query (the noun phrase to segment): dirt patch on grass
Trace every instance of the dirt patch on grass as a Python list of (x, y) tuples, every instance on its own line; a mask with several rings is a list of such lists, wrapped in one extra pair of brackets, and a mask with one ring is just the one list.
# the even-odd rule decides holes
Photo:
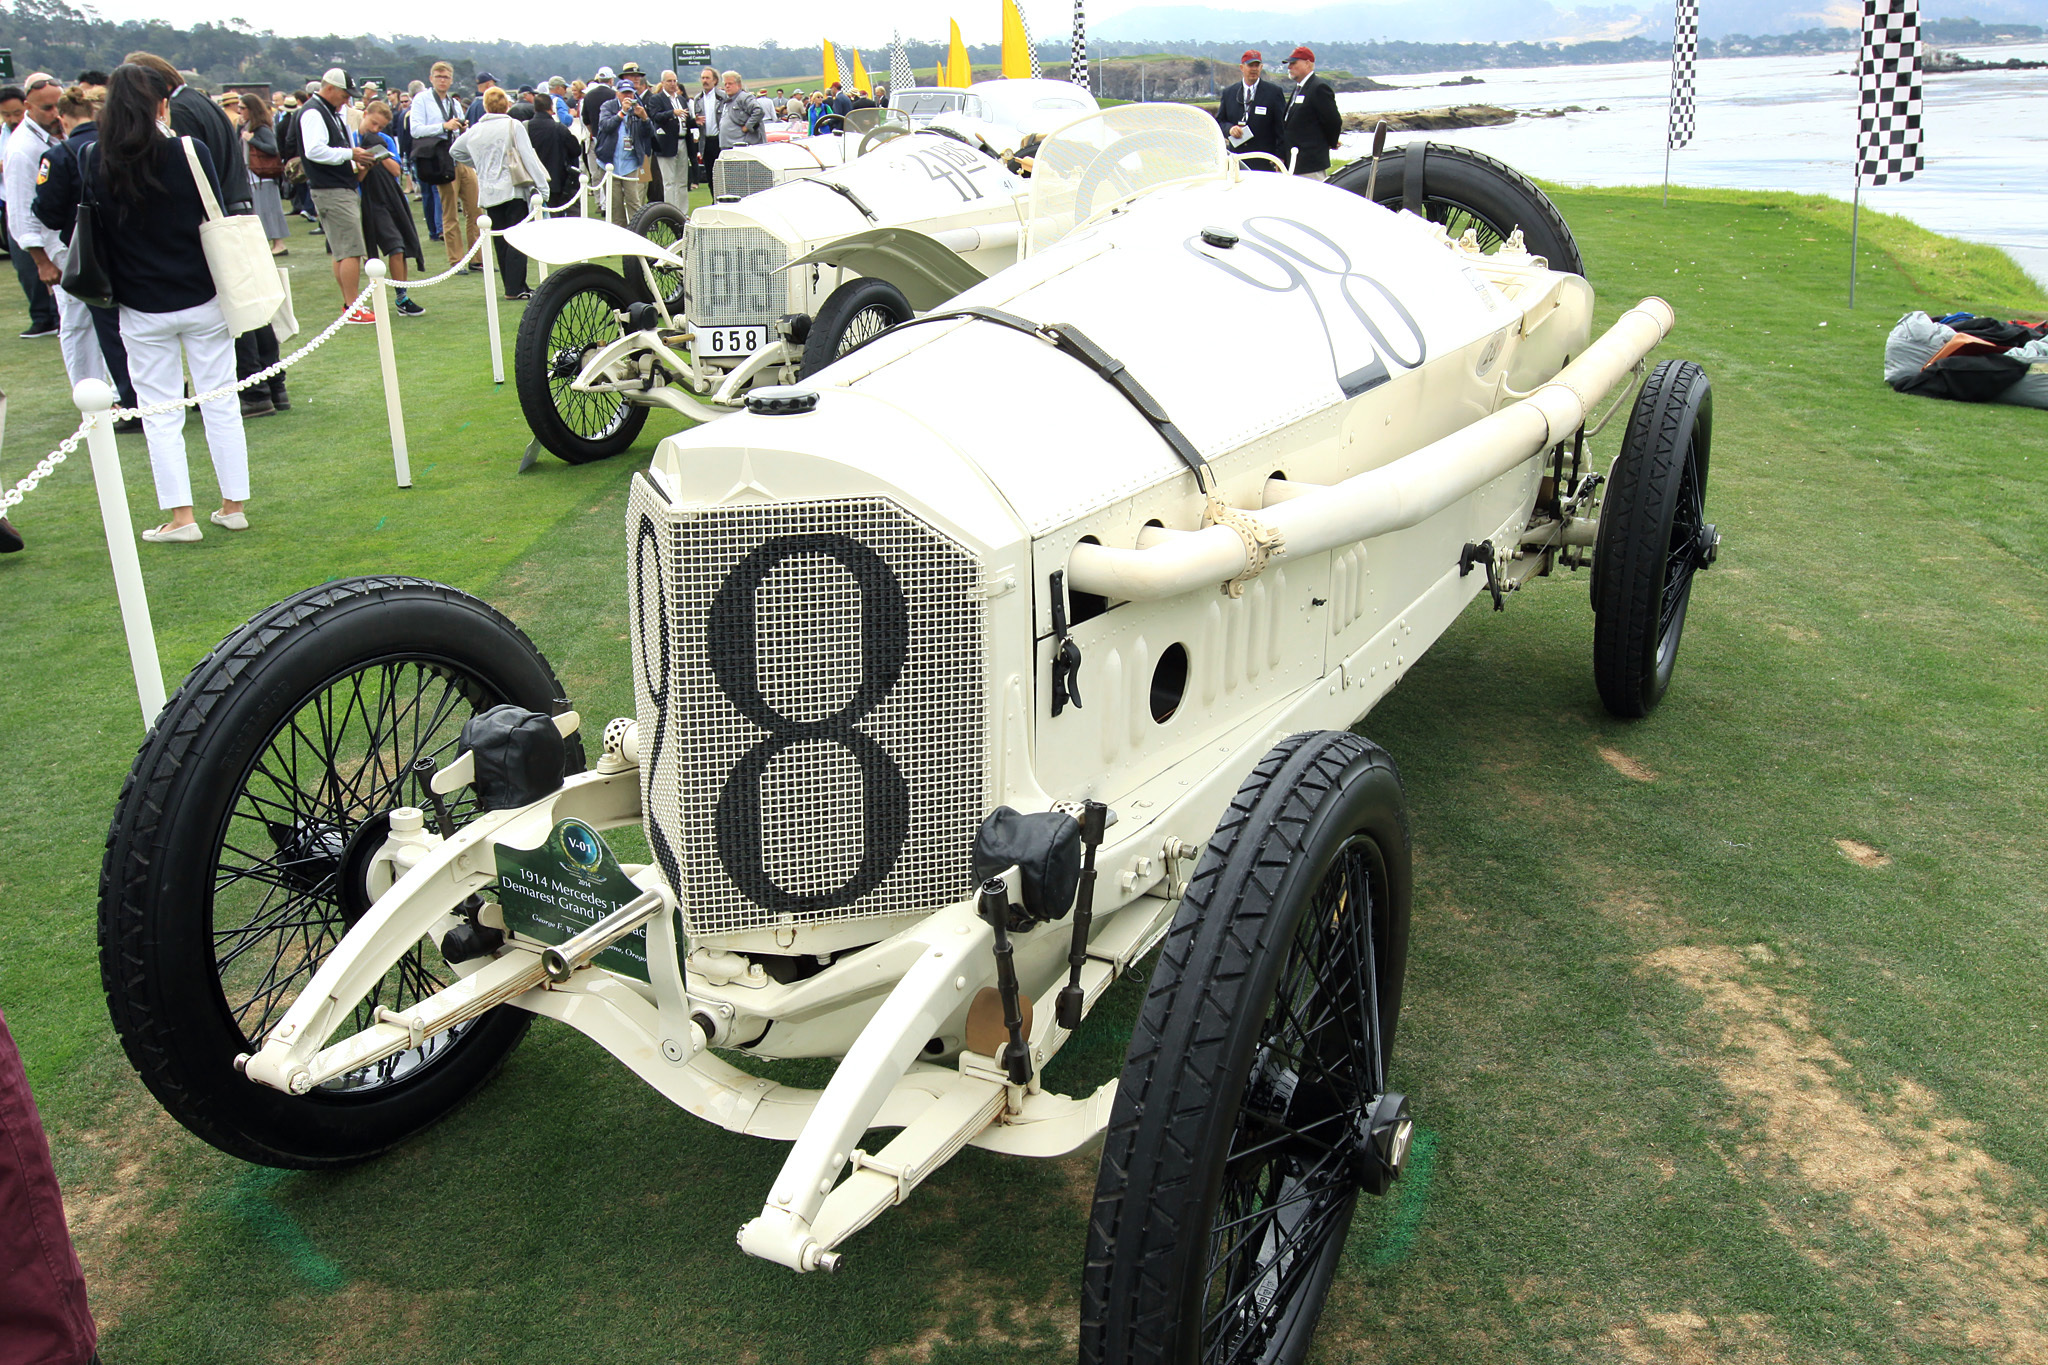
[(1763, 1315), (1750, 1313), (1718, 1316), (1711, 1320), (1692, 1310), (1643, 1314), (1640, 1323), (1617, 1326), (1607, 1334), (1622, 1359), (1633, 1365), (1770, 1365), (1788, 1359), (1787, 1352)]
[(1039, 1350), (1057, 1346), (1070, 1353), (1078, 1347), (1078, 1306), (1070, 1286), (1054, 1283), (1037, 1302), (1022, 1303), (1003, 1295), (1001, 1286), (984, 1275), (972, 1276), (957, 1272), (948, 1275), (938, 1288), (939, 1323), (920, 1330), (909, 1342), (875, 1349), (868, 1358), (872, 1365), (927, 1365), (940, 1347), (974, 1346), (1012, 1351)]
[(1843, 855), (1860, 866), (1868, 868), (1880, 868), (1890, 865), (1891, 857), (1873, 846), (1858, 840), (1847, 838), (1841, 838), (1834, 841)]
[(1598, 754), (1609, 766), (1622, 775), (1636, 781), (1655, 782), (1659, 774), (1639, 761), (1610, 746), (1597, 746)]
[(117, 1128), (84, 1130), (62, 1140), (92, 1155), (87, 1164), (97, 1168), (84, 1182), (63, 1190), (67, 1223), (87, 1282), (90, 1307), (101, 1330), (111, 1330), (150, 1294), (156, 1277), (143, 1268), (157, 1264), (163, 1251), (177, 1242), (182, 1208), (160, 1208), (171, 1181), (162, 1169), (162, 1153), (181, 1139), (183, 1130), (147, 1095), (132, 1104), (115, 1107), (123, 1121)]
[[(1949, 1343), (1964, 1342), (1986, 1359), (2015, 1362), (2048, 1361), (2048, 1215), (2007, 1206), (2017, 1186), (2011, 1171), (1971, 1144), (1970, 1124), (1946, 1115), (1936, 1096), (1908, 1079), (1889, 1100), (1873, 1106), (1846, 1092), (1837, 1079), (1852, 1069), (1842, 1053), (1814, 1031), (1803, 1008), (1751, 977), (1740, 953), (1726, 946), (1666, 947), (1650, 953), (1644, 964), (1701, 995), (1721, 1045), (1702, 1060), (1726, 1090), (1748, 1105), (1759, 1121), (1758, 1136), (1725, 1154), (1739, 1179), (1786, 1168), (1806, 1185), (1840, 1200), (1859, 1230), (1882, 1240), (1900, 1274), (1945, 1308), (1936, 1318), (1900, 1311), (1901, 1329)], [(1810, 1260), (1831, 1268), (1829, 1253), (1790, 1221), (1773, 1220)]]

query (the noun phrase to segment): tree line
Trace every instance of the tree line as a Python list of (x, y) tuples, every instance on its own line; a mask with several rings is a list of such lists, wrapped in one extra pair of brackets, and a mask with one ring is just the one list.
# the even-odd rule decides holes
[[(283, 36), (233, 20), (181, 29), (159, 21), (109, 21), (59, 0), (17, 0), (0, 8), (0, 45), (12, 49), (17, 74), (40, 69), (67, 77), (88, 69), (110, 70), (129, 50), (155, 52), (214, 87), (230, 82), (265, 82), (277, 88), (297, 87), (332, 66), (389, 84), (424, 78), (433, 61), (448, 60), (463, 87), (482, 69), (515, 86), (559, 75), (574, 79), (632, 59), (653, 73), (672, 64), (669, 45), (650, 42), (530, 44), (499, 40), (458, 42), (411, 36)], [(1578, 43), (1325, 43), (1311, 37), (1322, 67), (1356, 76), (1649, 60), (1669, 57), (1669, 39), (1643, 37)], [(713, 65), (742, 72), (751, 83), (817, 77), (821, 58), (817, 46), (790, 48), (772, 40), (750, 47), (713, 46)], [(1854, 49), (1859, 37), (1854, 29), (1830, 28), (1790, 34), (1700, 39), (1700, 56), (1780, 55)], [(1246, 45), (1282, 52), (1301, 40), (1297, 37), (1207, 42), (1181, 41), (1090, 43), (1091, 57), (1114, 58), (1168, 54), (1233, 63)], [(1952, 45), (2041, 39), (2040, 27), (1964, 20), (1928, 21), (1921, 30), (1928, 43)], [(1065, 78), (1068, 42), (1063, 38), (1036, 45), (1047, 76)], [(913, 67), (928, 74), (945, 53), (938, 40), (905, 43)], [(885, 80), (890, 54), (883, 46), (862, 52), (867, 71)], [(969, 45), (970, 60), (984, 66), (1000, 60), (1000, 44)]]

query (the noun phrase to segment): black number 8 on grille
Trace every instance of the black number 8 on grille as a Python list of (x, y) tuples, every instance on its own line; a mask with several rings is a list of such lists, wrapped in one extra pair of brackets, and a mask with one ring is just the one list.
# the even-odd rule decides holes
[[(734, 885), (757, 904), (775, 911), (814, 912), (847, 907), (876, 888), (895, 866), (907, 838), (910, 819), (909, 787), (894, 760), (875, 739), (854, 727), (882, 703), (901, 678), (909, 647), (909, 603), (896, 575), (876, 551), (845, 534), (806, 533), (767, 538), (737, 564), (716, 591), (706, 621), (707, 664), (718, 687), (733, 707), (767, 734), (736, 762), (718, 799), (714, 820), (717, 856)], [(845, 570), (859, 590), (861, 676), (855, 692), (838, 711), (815, 720), (799, 720), (777, 712), (763, 691), (759, 667), (758, 589), (785, 560), (812, 556), (829, 557)], [(776, 884), (767, 869), (761, 788), (770, 763), (788, 749), (807, 743), (837, 744), (853, 758), (862, 777), (862, 844), (858, 866), (843, 884), (820, 892), (794, 893)], [(803, 829), (773, 831), (779, 839), (797, 842), (807, 837)]]

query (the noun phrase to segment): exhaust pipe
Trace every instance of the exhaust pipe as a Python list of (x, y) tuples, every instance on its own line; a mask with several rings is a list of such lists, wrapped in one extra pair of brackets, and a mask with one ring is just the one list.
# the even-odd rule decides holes
[[(1676, 319), (1672, 307), (1651, 296), (1623, 314), (1586, 352), (1525, 398), (1386, 465), (1247, 514), (1284, 537), (1284, 547), (1272, 552), (1273, 562), (1308, 556), (1417, 525), (1578, 430), (1601, 399), (1668, 334)], [(1136, 550), (1084, 544), (1075, 545), (1066, 568), (1068, 586), (1119, 600), (1163, 600), (1238, 578), (1250, 563), (1245, 536), (1220, 523)]]

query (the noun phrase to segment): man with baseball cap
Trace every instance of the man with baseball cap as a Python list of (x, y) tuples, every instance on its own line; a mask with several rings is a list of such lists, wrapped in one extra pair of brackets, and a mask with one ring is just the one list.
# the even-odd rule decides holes
[(1276, 160), (1254, 159), (1243, 163), (1250, 169), (1270, 171), (1278, 169), (1277, 161), (1283, 161), (1281, 134), (1285, 97), (1277, 85), (1264, 77), (1262, 53), (1257, 50), (1244, 51), (1240, 65), (1242, 80), (1221, 91), (1216, 118), (1223, 129), (1231, 151), (1241, 157), (1261, 152)]
[(475, 78), (476, 92), (465, 114), (466, 124), (473, 126), (482, 120), (484, 115), (483, 94), (498, 84), (495, 78), (490, 72), (478, 72)]
[[(366, 249), (356, 167), (371, 165), (372, 151), (356, 147), (338, 112), (348, 103), (348, 80), (342, 68), (330, 68), (321, 78), (318, 93), (298, 114), (304, 165), (318, 218), (332, 256), (334, 276), (344, 303), (353, 303), (360, 286), (360, 272)], [(374, 323), (374, 314), (366, 307), (357, 307), (348, 314), (348, 323)]]
[(1287, 67), (1296, 84), (1286, 106), (1282, 130), (1282, 158), (1296, 175), (1326, 173), (1330, 163), (1330, 152), (1337, 147), (1342, 128), (1342, 118), (1338, 109), (1334, 88), (1323, 78), (1315, 74), (1315, 54), (1306, 45), (1292, 50)]

